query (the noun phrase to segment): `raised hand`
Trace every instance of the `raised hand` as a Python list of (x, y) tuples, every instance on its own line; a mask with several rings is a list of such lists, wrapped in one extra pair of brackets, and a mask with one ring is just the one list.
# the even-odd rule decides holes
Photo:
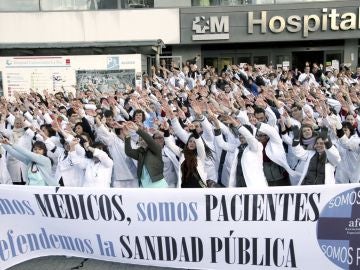
[(261, 108), (265, 109), (267, 106), (266, 102), (261, 98), (257, 98), (256, 102), (255, 100), (255, 105), (256, 105)]
[(127, 128), (136, 132), (139, 128), (139, 126), (135, 123), (131, 121), (130, 121), (126, 123)]
[(197, 102), (191, 102), (191, 106), (194, 111), (197, 115), (201, 115), (202, 113), (202, 111), (199, 103)]
[(163, 120), (160, 126), (161, 129), (164, 130), (169, 130), (169, 126), (168, 122), (164, 120), (164, 122)]
[(248, 106), (247, 109), (247, 113), (250, 114), (254, 114), (255, 112), (254, 108), (250, 106)]
[(10, 141), (6, 138), (2, 138), (0, 141), (0, 143), (8, 145), (11, 145)]
[(45, 140), (49, 137), (47, 136), (46, 135), (40, 128), (36, 128), (36, 132), (43, 137), (44, 141)]

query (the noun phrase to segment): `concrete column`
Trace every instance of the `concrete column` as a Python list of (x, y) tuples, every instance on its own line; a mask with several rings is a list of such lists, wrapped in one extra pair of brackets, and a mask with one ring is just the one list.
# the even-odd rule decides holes
[(351, 70), (355, 71), (357, 66), (359, 65), (358, 60), (359, 55), (358, 54), (359, 48), (358, 43), (358, 39), (347, 39), (346, 41), (345, 39), (344, 52), (344, 63), (351, 63)]

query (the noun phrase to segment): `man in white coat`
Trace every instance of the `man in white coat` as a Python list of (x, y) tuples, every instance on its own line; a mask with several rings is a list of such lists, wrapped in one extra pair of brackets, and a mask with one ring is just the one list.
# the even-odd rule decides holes
[(335, 175), (336, 183), (360, 183), (360, 139), (355, 132), (355, 129), (351, 123), (344, 122), (341, 129), (337, 129), (337, 135), (338, 139), (336, 145), (339, 151), (341, 158), (341, 163), (337, 166)]
[(310, 66), (306, 66), (304, 70), (304, 73), (300, 74), (298, 81), (303, 85), (313, 85), (317, 87), (319, 85), (316, 80), (313, 74), (311, 73), (310, 72)]
[(262, 144), (264, 148), (263, 155), (264, 169), (264, 173), (268, 182), (269, 186), (286, 186), (290, 185), (289, 176), (296, 177), (299, 173), (291, 169), (287, 161), (286, 154), (284, 149), (282, 140), (279, 134), (275, 128), (269, 125), (264, 123), (259, 122), (256, 124), (257, 130), (256, 137)]
[(96, 125), (96, 133), (99, 140), (105, 143), (108, 147), (110, 153), (114, 161), (114, 165), (112, 177), (112, 181), (111, 186), (117, 188), (135, 188), (139, 187), (137, 178), (136, 173), (136, 166), (133, 160), (125, 154), (124, 136), (125, 136), (121, 129), (124, 127), (117, 126), (116, 133), (111, 131), (103, 124), (98, 115), (95, 119)]
[(222, 175), (222, 179), (228, 179), (227, 183), (223, 183), (228, 187), (266, 187), (268, 186), (263, 169), (263, 158), (262, 154), (263, 148), (262, 144), (254, 137), (252, 129), (249, 125), (242, 126), (239, 121), (231, 117), (229, 119), (232, 125), (238, 129), (239, 133), (239, 139), (237, 144), (225, 142), (221, 134), (220, 124), (217, 118), (213, 116), (209, 116), (214, 124), (215, 128), (215, 140), (220, 147), (229, 153), (225, 156), (230, 162), (225, 161), (225, 164), (229, 164), (229, 170), (223, 170), (223, 172), (230, 172), (230, 174), (226, 176)]

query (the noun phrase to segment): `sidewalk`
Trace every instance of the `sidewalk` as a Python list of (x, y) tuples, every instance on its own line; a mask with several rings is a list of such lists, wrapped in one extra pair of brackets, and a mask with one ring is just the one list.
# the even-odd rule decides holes
[(73, 270), (77, 269), (82, 270), (143, 270), (170, 270), (175, 268), (167, 268), (150, 266), (146, 266), (116, 263), (96, 260), (80, 258), (75, 257), (67, 258), (63, 256), (53, 256), (49, 257), (46, 257), (34, 259), (20, 264), (13, 267), (9, 268), (9, 270)]

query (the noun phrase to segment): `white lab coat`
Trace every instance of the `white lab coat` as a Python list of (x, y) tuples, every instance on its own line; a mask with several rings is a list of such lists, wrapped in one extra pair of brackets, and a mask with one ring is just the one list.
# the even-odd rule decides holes
[(337, 166), (335, 175), (336, 183), (359, 183), (360, 179), (360, 138), (356, 135), (354, 135), (349, 138), (345, 135), (337, 140), (337, 144), (341, 158), (341, 163)]
[[(341, 159), (339, 152), (335, 146), (334, 145), (330, 148), (325, 150), (327, 158), (327, 161), (325, 165), (325, 184), (335, 184), (335, 179), (334, 175), (335, 171), (335, 167), (340, 163)], [(301, 185), (304, 179), (308, 172), (309, 165), (312, 157), (316, 154), (316, 151), (312, 150), (306, 150), (300, 145), (296, 145), (298, 146), (293, 147), (293, 152), (300, 160), (305, 161), (305, 165), (299, 182), (298, 185)]]
[[(98, 187), (109, 188), (111, 183), (111, 179), (113, 166), (113, 162), (105, 152), (99, 149), (95, 149), (93, 154), (94, 158), (90, 159), (79, 156), (77, 152), (75, 151), (70, 152), (71, 159), (77, 166), (85, 170), (84, 180), (83, 183), (83, 187)], [(95, 161), (97, 157), (98, 161), (96, 163)]]
[[(199, 139), (195, 139), (197, 152), (197, 170), (199, 174), (201, 179), (204, 183), (206, 186), (206, 180), (208, 180), (207, 172), (205, 168), (205, 161), (206, 157), (205, 148), (201, 138), (197, 138)], [(181, 186), (182, 173), (181, 172), (181, 165), (184, 161), (185, 160), (184, 156), (182, 152), (182, 149), (175, 144), (173, 138), (167, 137), (165, 137), (165, 142), (166, 144), (177, 157), (179, 157), (179, 167), (178, 171), (179, 179), (177, 185), (178, 188), (182, 187)]]
[[(248, 145), (245, 149), (241, 158), (241, 164), (245, 181), (247, 187), (264, 187), (268, 186), (268, 184), (264, 174), (263, 167), (263, 153), (262, 155), (263, 148), (262, 144), (251, 134), (249, 130), (242, 126), (239, 129), (239, 133), (244, 136)], [(224, 166), (228, 166), (228, 170), (223, 170), (222, 178), (222, 182), (225, 186), (230, 187), (236, 187), (236, 173), (238, 161), (238, 156), (240, 141), (236, 144), (228, 143), (224, 141), (221, 135), (216, 136), (216, 141), (219, 146), (224, 150), (228, 151), (225, 162)]]

